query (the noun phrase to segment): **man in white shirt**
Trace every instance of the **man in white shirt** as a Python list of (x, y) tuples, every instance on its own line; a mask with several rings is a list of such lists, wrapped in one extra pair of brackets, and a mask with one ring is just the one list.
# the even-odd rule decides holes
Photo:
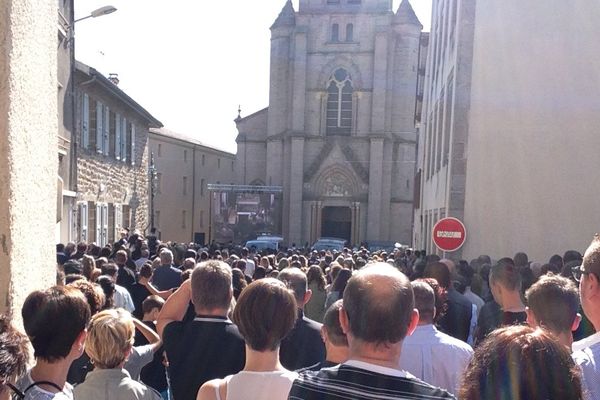
[(255, 265), (254, 261), (250, 258), (249, 257), (249, 251), (248, 249), (244, 247), (241, 251), (241, 259), (243, 259), (246, 263), (246, 267), (244, 272), (247, 277), (248, 275), (251, 279), (252, 278), (255, 270)]
[(591, 244), (585, 252), (582, 265), (573, 269), (573, 275), (579, 283), (581, 305), (585, 314), (598, 332), (580, 341), (573, 343), (573, 357), (576, 362), (582, 369), (584, 387), (587, 391), (587, 399), (600, 399), (600, 295), (600, 236), (596, 234)]
[(109, 276), (115, 283), (114, 304), (115, 308), (122, 308), (132, 313), (135, 309), (135, 307), (131, 296), (128, 290), (121, 286), (116, 283), (118, 272), (118, 268), (116, 264), (112, 263), (107, 263), (102, 265), (101, 270), (103, 275)]
[(456, 394), (463, 374), (473, 354), (473, 349), (466, 343), (437, 330), (433, 323), (436, 311), (435, 304), (435, 295), (431, 286), (426, 281), (416, 281), (412, 283), (415, 300), (415, 307), (419, 312), (419, 324), (411, 336), (407, 336), (404, 340), (400, 357), (399, 367), (428, 383), (446, 390), (451, 393)]

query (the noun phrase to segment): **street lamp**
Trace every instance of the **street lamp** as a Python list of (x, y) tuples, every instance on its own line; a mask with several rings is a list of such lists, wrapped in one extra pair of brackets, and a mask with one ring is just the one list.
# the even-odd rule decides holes
[(113, 13), (113, 12), (117, 11), (117, 8), (113, 6), (109, 5), (108, 6), (104, 6), (97, 9), (91, 12), (88, 16), (75, 20), (74, 23), (84, 20), (88, 18), (95, 18)]

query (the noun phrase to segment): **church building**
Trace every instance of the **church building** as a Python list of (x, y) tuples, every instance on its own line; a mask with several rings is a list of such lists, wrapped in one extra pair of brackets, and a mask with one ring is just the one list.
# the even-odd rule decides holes
[(340, 237), (351, 243), (390, 241), (410, 244), (412, 239), (414, 177), (415, 173), (416, 129), (420, 116), (427, 37), (408, 0), (404, 0), (394, 13), (392, 0), (300, 0), (297, 12), (288, 0), (271, 28), (270, 91), (268, 108), (236, 120), (238, 132), (236, 166), (237, 185), (280, 186), (283, 191), (282, 224), (280, 233), (289, 244), (302, 245), (322, 237)]

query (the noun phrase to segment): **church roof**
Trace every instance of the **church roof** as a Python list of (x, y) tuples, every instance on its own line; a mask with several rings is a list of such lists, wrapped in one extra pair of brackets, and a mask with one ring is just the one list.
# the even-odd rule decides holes
[(288, 26), (295, 26), (295, 11), (292, 4), (291, 0), (287, 0), (279, 15), (271, 27), (271, 29), (279, 27)]
[(394, 24), (404, 24), (413, 25), (422, 26), (411, 5), (409, 0), (402, 0), (402, 1), (395, 15), (394, 20)]

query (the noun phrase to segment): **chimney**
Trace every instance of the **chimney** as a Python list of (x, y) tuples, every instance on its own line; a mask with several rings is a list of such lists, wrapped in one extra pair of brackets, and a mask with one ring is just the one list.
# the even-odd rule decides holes
[(118, 73), (109, 73), (108, 80), (112, 82), (113, 84), (118, 85), (120, 81), (119, 82)]

